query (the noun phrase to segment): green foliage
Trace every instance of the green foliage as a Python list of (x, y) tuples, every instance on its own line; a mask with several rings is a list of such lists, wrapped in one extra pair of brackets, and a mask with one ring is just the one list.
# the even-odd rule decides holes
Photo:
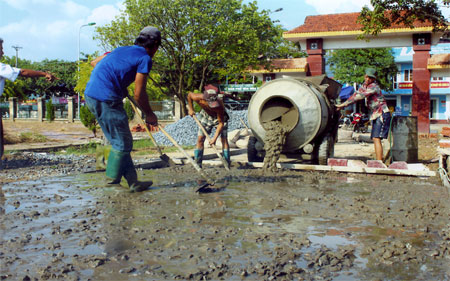
[(94, 137), (96, 137), (96, 133), (99, 127), (96, 119), (93, 113), (91, 113), (87, 105), (85, 105), (80, 107), (80, 119), (83, 125), (94, 133)]
[(401, 24), (406, 26), (412, 28), (414, 21), (426, 22), (427, 21), (432, 23), (433, 27), (433, 31), (448, 31), (448, 24), (439, 7), (438, 1), (432, 0), (404, 0), (400, 1), (388, 0), (370, 0), (373, 10), (370, 10), (366, 5), (361, 12), (358, 21), (362, 26), (363, 35), (359, 38), (367, 38), (368, 35), (377, 35), (384, 29), (391, 27), (392, 25)]
[[(161, 85), (161, 76), (156, 72), (151, 72), (150, 71), (149, 76), (147, 80), (146, 89), (147, 94), (150, 101), (159, 101), (166, 100), (168, 96), (164, 93), (167, 93), (167, 88), (163, 86), (159, 86), (157, 85)], [(135, 85), (133, 82), (128, 88), (128, 93), (132, 96), (134, 97), (134, 93)]]
[(326, 60), (330, 66), (331, 70), (334, 74), (334, 78), (342, 83), (347, 83), (352, 84), (355, 82), (361, 85), (364, 81), (365, 69), (368, 67), (374, 67), (377, 71), (378, 81), (382, 89), (388, 91), (392, 91), (392, 78), (398, 72), (391, 49), (387, 48), (379, 48), (375, 49), (348, 49), (336, 50), (329, 53), (330, 57)]
[(78, 73), (78, 78), (74, 90), (78, 93), (80, 93), (80, 97), (84, 97), (84, 93), (85, 89), (90, 77), (93, 68), (90, 64), (90, 62), (81, 62), (80, 61), (79, 66), (80, 71)]
[(270, 11), (265, 10), (259, 11), (255, 1), (244, 5), (241, 0), (125, 0), (123, 13), (108, 25), (96, 28), (97, 38), (107, 51), (122, 45), (131, 45), (141, 29), (149, 24), (157, 27), (162, 31), (163, 43), (154, 58), (154, 71), (160, 74), (161, 81), (153, 81), (157, 87), (161, 89), (169, 96), (176, 95), (185, 105), (186, 94), (194, 89), (202, 89), (204, 85), (210, 82), (217, 82), (229, 75), (231, 77), (243, 72), (247, 67), (268, 61), (260, 58), (272, 58), (277, 56), (281, 51), (276, 47), (283, 42), (281, 27), (274, 24), (269, 17)]
[(125, 110), (129, 121), (133, 120), (134, 118), (135, 113), (130, 101), (127, 98), (124, 105), (124, 108)]
[[(52, 96), (58, 96), (71, 95), (74, 93), (73, 89), (75, 82), (74, 76), (76, 69), (76, 65), (74, 62), (70, 62), (59, 60), (45, 60), (41, 62), (32, 62), (28, 60), (19, 59), (18, 60), (18, 68), (50, 72), (56, 76), (59, 80), (54, 81), (50, 83), (42, 78), (27, 78), (19, 76), (15, 82), (7, 81), (5, 87), (5, 95), (1, 98), (6, 100), (10, 97), (16, 97), (22, 100), (26, 99), (33, 94), (49, 99), (48, 98)], [(3, 57), (0, 61), (15, 67), (15, 57)]]
[(55, 109), (54, 107), (51, 99), (49, 99), (46, 103), (46, 119), (51, 122), (55, 120)]

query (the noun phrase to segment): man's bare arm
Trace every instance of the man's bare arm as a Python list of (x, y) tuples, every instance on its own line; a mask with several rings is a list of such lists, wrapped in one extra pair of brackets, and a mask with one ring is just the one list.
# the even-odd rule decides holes
[(90, 62), (91, 66), (95, 67), (97, 63), (101, 61), (104, 57), (106, 57), (107, 54), (105, 54), (96, 58)]
[(134, 91), (135, 98), (139, 106), (143, 111), (146, 116), (146, 122), (153, 125), (157, 125), (158, 121), (156, 116), (151, 108), (149, 104), (148, 96), (146, 90), (146, 86), (148, 75), (149, 74), (138, 73), (136, 74), (135, 83), (135, 93)]
[(33, 70), (29, 69), (20, 69), (20, 71), (19, 75), (23, 77), (28, 77), (32, 78), (39, 77), (44, 77), (50, 82), (51, 82), (57, 79), (57, 78), (50, 73), (46, 72)]
[(203, 95), (198, 93), (194, 93), (190, 92), (188, 95), (187, 99), (188, 101), (188, 113), (191, 117), (192, 116), (195, 114), (193, 107), (193, 103), (194, 101), (197, 102), (201, 99), (202, 99)]

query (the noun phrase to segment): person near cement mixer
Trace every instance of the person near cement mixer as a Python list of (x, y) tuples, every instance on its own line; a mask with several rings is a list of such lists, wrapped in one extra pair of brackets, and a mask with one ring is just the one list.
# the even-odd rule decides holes
[[(230, 152), (227, 138), (228, 122), (229, 117), (225, 109), (224, 103), (219, 97), (219, 88), (215, 85), (209, 84), (204, 87), (204, 93), (196, 93), (190, 92), (187, 97), (188, 101), (188, 114), (192, 117), (195, 113), (193, 107), (193, 102), (196, 102), (202, 109), (199, 114), (199, 120), (205, 129), (207, 133), (211, 133), (212, 129), (217, 126), (214, 136), (211, 138), (210, 145), (215, 144), (219, 136), (221, 137), (222, 147), (222, 154), (225, 160), (230, 164)], [(204, 148), (204, 142), (206, 137), (201, 129), (199, 127), (197, 142), (194, 151), (194, 157), (197, 164), (201, 167), (203, 158)]]
[(376, 80), (376, 70), (373, 68), (367, 68), (365, 72), (364, 84), (351, 96), (342, 104), (336, 105), (337, 109), (340, 109), (352, 104), (357, 101), (365, 99), (366, 100), (366, 104), (371, 111), (370, 121), (372, 119), (372, 125), (371, 138), (374, 143), (375, 155), (377, 160), (383, 160), (383, 149), (381, 141), (384, 137), (385, 140), (388, 136), (390, 126), (391, 114), (387, 105), (386, 101)]
[[(9, 80), (13, 82), (19, 77), (17, 76), (34, 78), (39, 77), (45, 77), (48, 82), (51, 82), (57, 79), (55, 76), (48, 72), (39, 71), (28, 69), (23, 69), (12, 67), (8, 64), (0, 63), (0, 97), (3, 93), (6, 80)], [(2, 117), (0, 113), (0, 132), (1, 138), (0, 153), (0, 160), (3, 155), (4, 149), (3, 130), (2, 121)], [(0, 38), (0, 59), (2, 58), (4, 53), (3, 50), (3, 40), (4, 39)], [(1, 161), (0, 164), (1, 167)]]
[(152, 66), (152, 58), (157, 51), (161, 43), (161, 33), (156, 27), (148, 26), (142, 30), (132, 46), (119, 47), (112, 51), (94, 60), (94, 69), (85, 90), (85, 98), (88, 108), (95, 116), (105, 136), (112, 147), (109, 154), (106, 169), (106, 176), (109, 180), (108, 184), (119, 184), (123, 176), (126, 180), (131, 192), (140, 192), (152, 185), (152, 181), (138, 181), (136, 171), (131, 156), (133, 141), (126, 112), (123, 105), (123, 100), (127, 95), (127, 87), (135, 81), (134, 97), (145, 115), (147, 125), (158, 125), (158, 120), (150, 106), (146, 89), (147, 78)]

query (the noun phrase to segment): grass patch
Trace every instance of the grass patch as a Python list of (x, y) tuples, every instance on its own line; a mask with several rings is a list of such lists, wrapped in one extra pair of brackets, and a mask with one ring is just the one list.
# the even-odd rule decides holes
[[(137, 140), (133, 142), (133, 149), (132, 154), (138, 156), (142, 156), (154, 154), (158, 154), (157, 148), (154, 145), (151, 140), (147, 139), (143, 139), (141, 140)], [(81, 146), (77, 146), (69, 147), (63, 150), (60, 150), (55, 153), (59, 154), (64, 154), (87, 155), (96, 155), (96, 147), (100, 144), (93, 142), (86, 144)], [(163, 153), (177, 152), (179, 150), (175, 147), (163, 147), (162, 145), (161, 149)], [(182, 146), (185, 150), (193, 149), (195, 146)]]
[(56, 154), (65, 154), (84, 155), (95, 155), (96, 151), (96, 148), (98, 144), (94, 142), (90, 142), (90, 143), (79, 146), (71, 146), (63, 150), (57, 151)]
[[(143, 140), (138, 140), (134, 141), (133, 146), (133, 154), (138, 155), (155, 154), (159, 153), (158, 152), (156, 147), (150, 139), (141, 139)], [(160, 146), (161, 149), (163, 153), (177, 152), (179, 150), (174, 146)], [(194, 148), (194, 146), (182, 146), (182, 148), (187, 150), (190, 149)]]
[(45, 142), (49, 139), (47, 137), (38, 133), (28, 132), (23, 132), (19, 134), (19, 142), (22, 143), (28, 142), (29, 143), (34, 143)]

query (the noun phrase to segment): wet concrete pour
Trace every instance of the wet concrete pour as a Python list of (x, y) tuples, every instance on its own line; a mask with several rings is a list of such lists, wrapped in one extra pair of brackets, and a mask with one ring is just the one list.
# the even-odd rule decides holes
[(450, 239), (448, 195), (443, 187), (432, 181), (414, 178), (285, 171), (272, 174), (253, 169), (233, 168), (230, 175), (217, 168), (206, 168), (206, 173), (230, 184), (219, 193), (195, 194), (197, 184), (194, 170), (188, 166), (140, 171), (140, 177), (156, 182), (151, 190), (133, 195), (122, 187), (104, 187), (102, 172), (6, 184), (2, 188), (4, 196), (0, 198), (1, 215), (0, 276), (2, 280), (172, 280), (176, 279), (211, 280), (404, 280), (450, 280)]

